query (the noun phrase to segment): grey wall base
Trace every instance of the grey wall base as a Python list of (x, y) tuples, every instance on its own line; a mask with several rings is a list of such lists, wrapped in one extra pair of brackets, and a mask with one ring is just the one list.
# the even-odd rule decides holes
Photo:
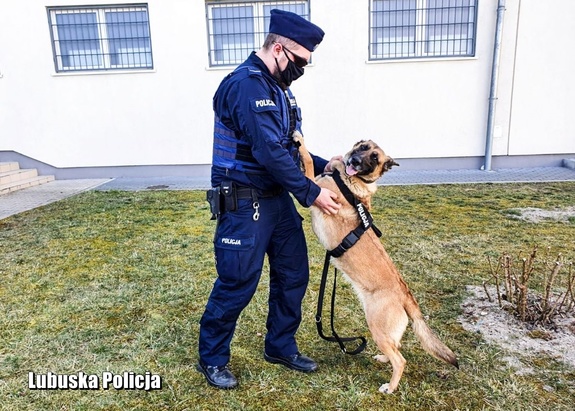
[[(210, 171), (210, 164), (166, 165), (109, 166), (101, 167), (82, 167), (58, 168), (14, 151), (0, 151), (0, 162), (18, 162), (21, 169), (33, 168), (37, 169), (40, 175), (54, 175), (58, 180), (69, 179), (114, 178), (127, 177), (132, 178), (143, 177), (199, 177), (209, 179)], [(526, 168), (541, 167), (566, 167), (575, 169), (575, 153), (567, 154), (522, 156), (493, 156), (492, 161), (492, 169)], [(459, 157), (455, 158), (400, 158), (396, 159), (402, 170), (446, 170), (469, 169), (477, 170), (481, 169), (484, 163), (484, 157)]]

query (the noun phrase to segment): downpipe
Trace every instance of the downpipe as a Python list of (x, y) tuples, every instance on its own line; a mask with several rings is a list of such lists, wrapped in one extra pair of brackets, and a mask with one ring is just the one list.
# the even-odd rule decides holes
[(491, 171), (492, 163), (493, 136), (494, 132), (494, 124), (495, 110), (497, 98), (497, 88), (501, 50), (501, 39), (505, 7), (505, 0), (499, 0), (498, 2), (496, 28), (494, 44), (493, 60), (492, 65), (490, 90), (488, 111), (487, 128), (485, 154), (484, 166), (481, 168), (485, 171)]

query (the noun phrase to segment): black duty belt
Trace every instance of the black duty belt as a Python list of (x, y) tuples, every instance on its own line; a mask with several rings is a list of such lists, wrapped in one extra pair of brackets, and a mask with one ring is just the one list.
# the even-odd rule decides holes
[(284, 190), (281, 186), (276, 189), (270, 190), (261, 190), (243, 186), (237, 186), (236, 190), (236, 194), (238, 199), (268, 198), (275, 197), (283, 193)]

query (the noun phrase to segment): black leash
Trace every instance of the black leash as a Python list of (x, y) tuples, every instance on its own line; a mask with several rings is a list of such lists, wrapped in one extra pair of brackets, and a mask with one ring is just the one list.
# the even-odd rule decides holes
[[(367, 342), (366, 338), (362, 336), (354, 337), (340, 337), (335, 330), (334, 325), (335, 295), (336, 296), (337, 269), (334, 269), (334, 277), (331, 301), (331, 317), (330, 324), (332, 333), (332, 337), (324, 335), (323, 331), (322, 320), (323, 302), (329, 268), (329, 261), (331, 256), (328, 251), (326, 254), (319, 293), (316, 316), (316, 323), (319, 336), (324, 340), (338, 343), (342, 352), (347, 354), (354, 355), (361, 353), (366, 348)], [(361, 343), (357, 348), (351, 351), (348, 351), (344, 343), (347, 342), (355, 341), (360, 339)]]
[[(331, 302), (331, 317), (330, 324), (332, 333), (332, 337), (324, 336), (322, 321), (323, 302), (329, 269), (330, 257), (338, 258), (342, 255), (358, 241), (361, 236), (371, 227), (379, 238), (383, 234), (373, 223), (373, 219), (369, 211), (364, 206), (353, 194), (345, 184), (341, 178), (339, 173), (336, 169), (332, 175), (338, 187), (348, 202), (356, 208), (361, 221), (358, 227), (349, 233), (335, 249), (326, 252), (319, 293), (316, 315), (316, 323), (319, 336), (326, 341), (337, 342), (344, 353), (354, 355), (361, 353), (366, 348), (367, 342), (366, 338), (362, 336), (352, 337), (339, 337), (334, 327), (334, 317), (337, 277), (337, 269), (334, 269), (334, 278)], [(344, 343), (358, 340), (361, 341), (358, 347), (352, 351), (348, 351)]]

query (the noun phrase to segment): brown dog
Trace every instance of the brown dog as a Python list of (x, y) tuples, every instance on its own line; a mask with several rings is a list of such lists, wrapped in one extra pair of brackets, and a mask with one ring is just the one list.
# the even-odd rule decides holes
[[(437, 358), (458, 367), (456, 356), (446, 345), (442, 343), (425, 322), (417, 302), (373, 230), (367, 230), (360, 238), (357, 243), (340, 257), (331, 259), (332, 264), (347, 276), (363, 305), (368, 326), (373, 339), (383, 354), (373, 357), (378, 361), (391, 363), (393, 370), (390, 382), (382, 385), (378, 390), (383, 393), (390, 394), (396, 389), (405, 367), (406, 361), (400, 352), (400, 341), (408, 324), (408, 318), (412, 319), (414, 332), (426, 352)], [(376, 181), (393, 166), (398, 164), (372, 141), (360, 141), (354, 145), (351, 151), (344, 156), (344, 162), (338, 161), (332, 162), (332, 169), (339, 170), (342, 180), (356, 197), (369, 210), (371, 206), (371, 197), (377, 191)], [(339, 195), (337, 200), (342, 206), (337, 215), (326, 215), (316, 207), (311, 207), (312, 228), (321, 243), (328, 251), (336, 248), (346, 236), (360, 224), (357, 209), (347, 202), (331, 175), (323, 175), (314, 180), (319, 186), (328, 188)], [(300, 153), (306, 176), (313, 179), (313, 163), (300, 135), (294, 133), (294, 140), (301, 142)]]

